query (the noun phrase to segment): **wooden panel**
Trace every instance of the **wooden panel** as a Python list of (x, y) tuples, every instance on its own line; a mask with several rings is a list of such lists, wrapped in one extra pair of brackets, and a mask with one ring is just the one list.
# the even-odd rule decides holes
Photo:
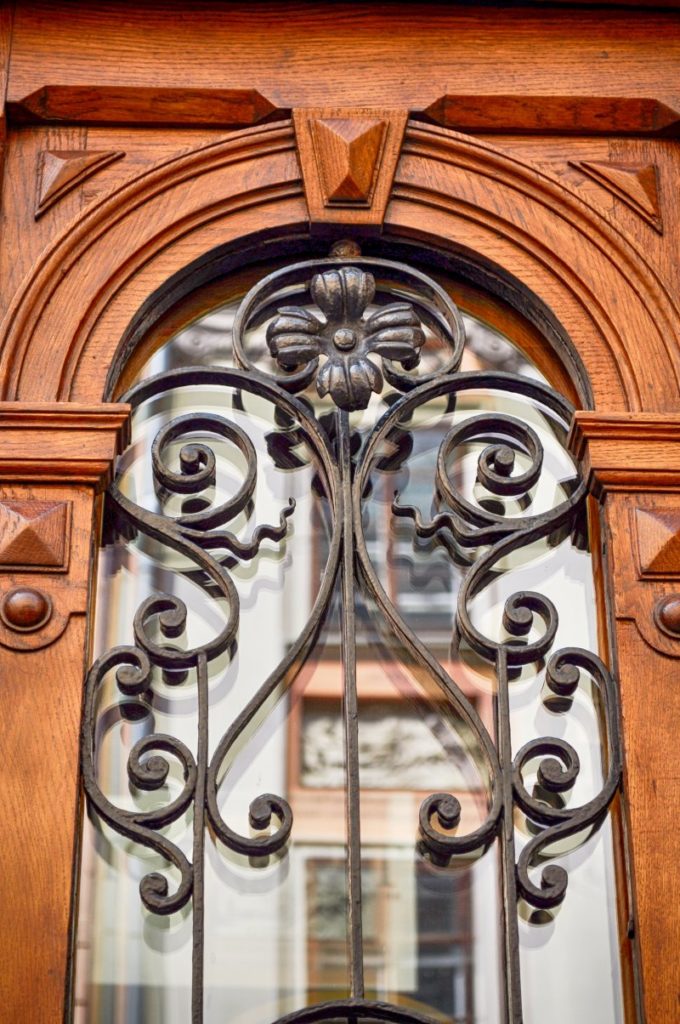
[[(3, 682), (0, 716), (3, 752), (3, 791), (11, 796), (0, 804), (0, 828), (3, 838), (0, 860), (5, 921), (0, 942), (3, 967), (0, 977), (0, 993), (5, 1019), (20, 1024), (55, 1024), (62, 1021), (70, 943), (70, 917), (75, 825), (78, 802), (78, 740), (86, 632), (85, 614), (74, 617), (65, 633), (54, 644), (32, 653), (19, 653), (0, 648), (0, 661)], [(83, 495), (85, 512), (92, 501)], [(88, 556), (80, 549), (80, 559)]]
[[(631, 97), (658, 101), (678, 110), (677, 66), (680, 26), (674, 13), (609, 10), (560, 13), (544, 9), (494, 9), (479, 17), (474, 11), (453, 5), (408, 3), (383, 5), (281, 3), (185, 4), (162, 2), (147, 6), (119, 1), (99, 4), (19, 3), (17, 14), (8, 100), (17, 104), (47, 85), (89, 87), (89, 104), (96, 104), (97, 90), (121, 86), (120, 68), (125, 68), (124, 83), (127, 88), (202, 89), (255, 89), (281, 112), (299, 106), (383, 106), (388, 95), (391, 106), (423, 111), (445, 95), (490, 100), (483, 115), (486, 120), (498, 106), (496, 96), (536, 97), (524, 107), (538, 111), (545, 96)], [(571, 106), (569, 115), (573, 126), (577, 119)], [(112, 101), (103, 94), (103, 109)]]

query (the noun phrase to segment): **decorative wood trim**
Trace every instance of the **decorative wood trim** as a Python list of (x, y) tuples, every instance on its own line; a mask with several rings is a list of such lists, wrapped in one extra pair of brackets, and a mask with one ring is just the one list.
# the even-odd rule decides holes
[(96, 171), (121, 158), (125, 155), (123, 151), (103, 152), (82, 150), (81, 151), (45, 150), (39, 156), (35, 218), (37, 219), (74, 188), (80, 185)]
[(25, 571), (45, 569), (66, 571), (68, 567), (68, 555), (71, 520), (71, 502), (38, 501), (33, 499), (28, 501), (0, 501), (0, 571), (22, 567)]
[(424, 109), (423, 116), (440, 125), (460, 131), (483, 131), (497, 133), (529, 133), (579, 135), (608, 135), (627, 134), (677, 136), (680, 131), (680, 109), (652, 97), (575, 95), (487, 94), (445, 93)]
[(89, 484), (99, 488), (107, 485), (114, 457), (128, 444), (130, 407), (123, 404), (91, 406), (74, 403), (44, 403), (37, 405), (22, 403), (0, 403), (0, 480), (18, 482), (65, 482)]
[[(128, 442), (129, 407), (122, 405), (91, 406), (63, 403), (33, 404), (7, 403), (0, 408), (0, 558), (0, 655), (3, 687), (0, 715), (6, 782), (13, 799), (0, 802), (0, 874), (3, 879), (4, 909), (13, 923), (0, 945), (3, 964), (3, 1009), (12, 1021), (30, 1020), (47, 1024), (62, 1019), (67, 1001), (72, 927), (73, 863), (79, 802), (78, 737), (81, 713), (83, 661), (87, 656), (87, 614), (91, 607), (92, 555), (101, 510), (97, 490), (108, 480), (115, 457)], [(25, 887), (29, 876), (30, 899)]]
[[(554, 341), (573, 378), (582, 402), (613, 410), (677, 408), (680, 400), (680, 352), (672, 339), (680, 335), (680, 312), (642, 254), (622, 231), (550, 175), (483, 142), (442, 129), (411, 123), (407, 130), (384, 222), (384, 231), (453, 253), (472, 253), (481, 268), (479, 284), (497, 290)], [(111, 385), (111, 376), (133, 347), (140, 310), (162, 312), (192, 288), (196, 278), (187, 272), (187, 252), (223, 267), (225, 247), (243, 245), (252, 233), (285, 235), (302, 231), (307, 218), (290, 124), (277, 124), (240, 133), (155, 167), (90, 208), (45, 251), (0, 328), (0, 371), (6, 399), (98, 401)], [(78, 294), (78, 316), (74, 315), (74, 294)], [(587, 377), (593, 382), (592, 399), (588, 392)], [(502, 268), (513, 267), (513, 280)]]
[(642, 218), (659, 233), (663, 232), (658, 190), (658, 168), (652, 164), (621, 163), (589, 161), (570, 161), (571, 165), (579, 169), (611, 192)]
[(599, 497), (613, 491), (638, 492), (680, 490), (680, 413), (635, 413), (603, 414), (586, 411), (576, 411), (568, 442), (573, 455), (582, 463), (587, 481), (593, 493)]
[(680, 916), (676, 908), (677, 875), (668, 867), (680, 861), (680, 839), (674, 825), (680, 798), (680, 781), (667, 773), (668, 759), (677, 742), (677, 723), (680, 718), (680, 688), (677, 681), (680, 635), (673, 627), (680, 624), (680, 498), (680, 413), (610, 414), (579, 411), (575, 415), (569, 438), (570, 449), (583, 465), (589, 484), (604, 506), (603, 559), (608, 569), (609, 612), (620, 686), (626, 769), (626, 794), (635, 877), (636, 914), (632, 925), (638, 938), (645, 991), (645, 1011), (648, 1024), (665, 1024), (675, 1013), (680, 985), (680, 964), (664, 960), (664, 950), (677, 948), (680, 938)]
[(277, 112), (277, 108), (256, 89), (137, 87), (118, 85), (45, 85), (25, 96), (7, 102), (7, 114), (14, 124), (68, 123), (86, 125), (104, 125), (108, 124), (152, 127), (170, 125), (174, 127), (191, 126), (218, 126), (226, 130), (246, 127), (260, 123)]
[(633, 533), (637, 541), (640, 578), (662, 578), (680, 580), (680, 503), (676, 502), (668, 507), (659, 508), (658, 506), (648, 509), (636, 507), (631, 525)]
[(341, 225), (349, 227), (355, 232), (379, 231), (382, 225), (407, 122), (407, 113), (392, 110), (329, 108), (306, 108), (292, 111), (297, 145), (312, 230), (324, 227)]

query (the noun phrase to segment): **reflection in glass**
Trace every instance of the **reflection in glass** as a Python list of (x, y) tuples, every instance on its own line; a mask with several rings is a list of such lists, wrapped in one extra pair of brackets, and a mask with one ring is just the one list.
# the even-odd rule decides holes
[[(501, 915), (497, 847), (440, 864), (423, 850), (418, 837), (418, 808), (433, 791), (455, 793), (468, 832), (482, 822), (488, 809), (488, 783), (475, 742), (437, 687), (415, 666), (366, 594), (356, 593), (364, 964), (366, 996), (456, 1024), (495, 1024), (502, 1020)], [(248, 835), (250, 802), (261, 793), (280, 794), (290, 803), (295, 824), (288, 845), (268, 857), (247, 857), (208, 835), (205, 856), (205, 1022), (267, 1024), (303, 1006), (348, 997), (346, 769), (342, 717), (343, 682), (338, 585), (312, 651), (296, 666), (286, 690), (247, 728), (220, 791), (220, 813), (236, 831)], [(143, 507), (177, 515), (225, 500), (238, 491), (245, 461), (231, 443), (206, 436), (217, 457), (217, 483), (197, 499), (180, 499), (154, 487), (148, 450), (160, 428), (181, 414), (209, 409), (227, 417), (246, 432), (257, 452), (258, 480), (254, 501), (229, 528), (245, 542), (258, 524), (275, 524), (291, 497), (297, 503), (282, 540), (264, 542), (254, 558), (229, 564), (242, 609), (237, 646), (209, 664), (210, 752), (261, 684), (291, 649), (310, 615), (331, 550), (332, 527), (322, 473), (302, 433), (262, 397), (199, 386), (175, 390), (144, 405), (135, 418), (132, 444), (121, 464), (124, 491)], [(574, 471), (553, 422), (529, 402), (478, 391), (425, 403), (376, 460), (364, 506), (364, 534), (371, 563), (398, 613), (463, 691), (491, 734), (498, 691), (493, 670), (456, 637), (456, 599), (464, 574), (478, 552), (415, 536), (411, 520), (393, 515), (394, 500), (431, 518), (437, 454), (450, 426), (491, 408), (516, 416), (536, 429), (545, 450), (546, 469), (527, 503), (483, 494), (477, 479), (478, 441), (457, 448), (450, 471), (466, 495), (514, 517), (555, 505)], [(153, 869), (178, 882), (161, 857), (117, 835), (93, 814), (83, 826), (74, 1018), (77, 1024), (184, 1024), (191, 1019), (192, 904), (166, 918), (150, 914), (139, 905), (138, 882)], [(611, 829), (606, 823), (594, 839), (562, 858), (569, 871), (569, 897), (557, 911), (538, 913), (520, 906), (520, 945), (526, 1022), (613, 1024), (622, 1019)], [(132, 536), (111, 524), (100, 558), (94, 654), (132, 641), (132, 614), (144, 597), (159, 592), (177, 595), (189, 608), (187, 635), (193, 645), (218, 633), (227, 612), (182, 556), (141, 534)], [(146, 696), (123, 699), (110, 678), (102, 689), (98, 751), (101, 786), (119, 807), (160, 806), (181, 791), (182, 775), (175, 763), (161, 791), (142, 792), (127, 777), (128, 753), (142, 736), (166, 731), (196, 750), (197, 680), (158, 674)], [(517, 590), (537, 589), (553, 599), (562, 612), (555, 646), (597, 647), (592, 569), (581, 537), (551, 537), (505, 557), (501, 571), (472, 604), (475, 620), (488, 635), (500, 635), (504, 600)], [(567, 717), (545, 701), (545, 664), (515, 670), (510, 682), (512, 750), (539, 735), (558, 735), (579, 750), (582, 769), (569, 801), (581, 804), (603, 783), (598, 705), (584, 682)], [(230, 332), (238, 302), (209, 314), (171, 339), (141, 370), (140, 380), (179, 366), (233, 365)], [(505, 370), (542, 380), (537, 370), (500, 334), (469, 315), (463, 370)], [(351, 418), (356, 449), (391, 402), (388, 392)], [(192, 810), (165, 830), (186, 856), (191, 856)], [(310, 389), (305, 396), (322, 422), (333, 406)], [(516, 842), (520, 846), (532, 836), (525, 817), (517, 813)], [(437, 366), (437, 348), (426, 353), (427, 370)], [(265, 360), (264, 330), (254, 340)], [(181, 442), (166, 453), (177, 461)]]

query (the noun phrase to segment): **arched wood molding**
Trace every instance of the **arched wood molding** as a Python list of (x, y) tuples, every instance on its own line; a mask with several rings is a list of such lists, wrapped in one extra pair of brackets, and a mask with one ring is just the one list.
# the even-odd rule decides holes
[[(238, 132), (221, 141), (172, 159), (144, 173), (89, 210), (46, 251), (17, 296), (0, 331), (3, 399), (35, 401), (100, 401), (105, 392), (107, 375), (118, 356), (133, 316), (197, 257), (258, 234), (294, 235), (309, 231), (309, 216), (304, 197), (292, 124), (284, 122)], [(595, 407), (611, 411), (680, 409), (680, 355), (674, 340), (680, 333), (680, 314), (649, 264), (621, 230), (552, 176), (481, 141), (443, 129), (411, 122), (408, 126), (383, 227), (386, 235), (416, 240), (508, 272), (552, 314), (570, 340), (591, 382)]]

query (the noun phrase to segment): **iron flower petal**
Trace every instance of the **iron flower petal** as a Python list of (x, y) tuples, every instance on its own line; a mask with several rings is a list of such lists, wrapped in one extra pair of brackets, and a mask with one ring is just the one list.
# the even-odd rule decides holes
[(314, 276), (311, 281), (310, 290), (313, 299), (325, 315), (327, 320), (332, 323), (358, 320), (375, 295), (375, 283), (372, 275), (353, 267), (343, 267), (336, 270), (330, 270)]
[(368, 318), (365, 325), (367, 333), (365, 340), (367, 350), (376, 352), (383, 357), (400, 362), (407, 369), (415, 367), (419, 361), (419, 352), (425, 342), (425, 335), (418, 317), (411, 303), (394, 303), (383, 308)]
[(266, 334), (267, 344), (272, 355), (283, 368), (290, 369), (308, 362), (317, 357), (321, 352), (323, 340), (319, 333), (323, 326), (316, 316), (301, 307), (281, 307), (279, 314), (269, 325)]
[(329, 394), (339, 408), (349, 410), (363, 409), (367, 407), (372, 392), (380, 393), (383, 381), (381, 372), (367, 357), (359, 355), (352, 355), (348, 357), (330, 357), (318, 373), (316, 385), (318, 393), (322, 397)]

